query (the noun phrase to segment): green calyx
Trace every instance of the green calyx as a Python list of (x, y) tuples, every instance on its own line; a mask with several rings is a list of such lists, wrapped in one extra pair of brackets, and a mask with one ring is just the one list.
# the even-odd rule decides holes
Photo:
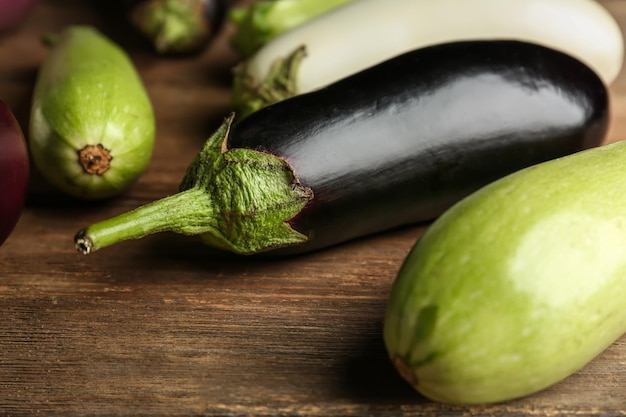
[(237, 117), (241, 119), (255, 111), (298, 94), (297, 79), (299, 68), (302, 61), (306, 56), (306, 46), (301, 46), (285, 57), (275, 60), (266, 78), (260, 81), (250, 74), (244, 61), (233, 69), (233, 106), (237, 113)]
[(158, 53), (183, 53), (192, 51), (200, 48), (210, 35), (210, 29), (202, 17), (202, 1), (161, 0), (146, 1), (138, 6), (130, 16), (131, 21), (143, 35), (152, 41), (154, 47)]
[(280, 30), (275, 32), (267, 17), (278, 2), (275, 1), (259, 1), (244, 7), (236, 7), (231, 9), (228, 14), (229, 19), (236, 29), (230, 40), (232, 46), (244, 57), (248, 57), (252, 55), (264, 44), (274, 37)]
[(272, 249), (306, 242), (308, 237), (292, 228), (288, 221), (298, 214), (313, 197), (312, 190), (300, 184), (292, 167), (285, 161), (273, 155), (249, 149), (226, 149), (226, 141), (233, 119), (231, 115), (211, 137), (190, 165), (177, 194), (156, 201), (121, 215), (93, 225), (80, 231), (75, 238), (76, 249), (85, 254), (124, 240), (140, 238), (153, 233), (167, 231), (188, 235), (200, 235), (203, 241), (210, 246), (240, 254), (252, 254)]

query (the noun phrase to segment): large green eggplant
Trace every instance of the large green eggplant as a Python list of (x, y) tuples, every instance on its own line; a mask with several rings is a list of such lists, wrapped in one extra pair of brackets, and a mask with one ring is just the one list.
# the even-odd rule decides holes
[(392, 288), (384, 326), (384, 338), (389, 355), (399, 372), (423, 395), (437, 401), (455, 403), (493, 403), (529, 395), (560, 381), (583, 367), (626, 332), (626, 141), (584, 151), (527, 168), (496, 181), (465, 198), (444, 213), (419, 240), (405, 261)]

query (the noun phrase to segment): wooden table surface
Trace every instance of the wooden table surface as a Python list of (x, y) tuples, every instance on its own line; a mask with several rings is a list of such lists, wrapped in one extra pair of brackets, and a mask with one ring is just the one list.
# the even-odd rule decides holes
[[(400, 416), (521, 416), (626, 415), (626, 335), (582, 370), (552, 387), (527, 398), (496, 405), (468, 407), (435, 404), (419, 396), (395, 373), (387, 359), (381, 335), (387, 296), (399, 266), (424, 227), (410, 227), (305, 256), (278, 260), (255, 260), (219, 254), (206, 249), (197, 239), (164, 234), (117, 245), (85, 257), (75, 251), (72, 240), (76, 231), (86, 225), (175, 192), (186, 167), (206, 138), (230, 110), (230, 69), (239, 59), (228, 45), (229, 25), (205, 52), (195, 57), (163, 58), (152, 53), (108, 2), (43, 0), (21, 28), (0, 38), (0, 97), (12, 107), (23, 126), (27, 126), (30, 101), (36, 71), (46, 52), (39, 36), (75, 23), (94, 24), (129, 51), (146, 83), (156, 111), (158, 133), (154, 157), (147, 171), (129, 192), (106, 203), (81, 203), (62, 196), (33, 173), (27, 206), (13, 234), (0, 249), (0, 416), (60, 415), (67, 416)], [(626, 72), (611, 86), (612, 120), (607, 142), (626, 139)], [(606, 0), (602, 1), (626, 29), (626, 0)]]

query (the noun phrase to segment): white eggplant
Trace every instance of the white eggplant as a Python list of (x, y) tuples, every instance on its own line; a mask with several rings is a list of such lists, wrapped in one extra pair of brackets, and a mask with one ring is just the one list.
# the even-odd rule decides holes
[(235, 68), (233, 105), (241, 116), (264, 106), (294, 95), (313, 91), (361, 70), (408, 51), (435, 44), (458, 40), (489, 39), (518, 40), (535, 43), (568, 53), (593, 69), (608, 86), (621, 72), (624, 55), (624, 41), (620, 27), (608, 10), (595, 0), (357, 0), (319, 16), (273, 39), (255, 54)]

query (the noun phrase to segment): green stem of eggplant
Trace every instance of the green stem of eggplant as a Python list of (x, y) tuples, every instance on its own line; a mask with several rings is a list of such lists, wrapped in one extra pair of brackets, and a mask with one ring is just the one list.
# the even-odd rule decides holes
[(301, 185), (292, 167), (285, 161), (274, 155), (249, 149), (226, 149), (226, 142), (234, 116), (231, 115), (207, 141), (189, 167), (180, 187), (180, 193), (153, 202), (113, 218), (99, 222), (78, 232), (75, 238), (75, 246), (80, 253), (87, 254), (124, 240), (137, 239), (158, 232), (170, 231), (186, 235), (199, 235), (207, 245), (241, 254), (252, 254), (272, 249), (306, 242), (308, 237), (290, 226), (289, 220), (298, 214), (313, 197), (312, 189)]
[(131, 21), (147, 38), (151, 40), (157, 52), (165, 54), (191, 52), (206, 44), (210, 35), (210, 29), (202, 17), (202, 2), (185, 2), (169, 0), (163, 0), (140, 3), (129, 16)]
[(84, 254), (88, 254), (99, 249), (106, 247), (124, 240), (139, 239), (151, 234), (167, 231), (188, 235), (195, 235), (215, 229), (216, 220), (211, 211), (210, 197), (201, 189), (191, 189), (156, 201), (120, 215), (92, 225), (78, 232), (75, 238), (75, 244), (78, 251)]

